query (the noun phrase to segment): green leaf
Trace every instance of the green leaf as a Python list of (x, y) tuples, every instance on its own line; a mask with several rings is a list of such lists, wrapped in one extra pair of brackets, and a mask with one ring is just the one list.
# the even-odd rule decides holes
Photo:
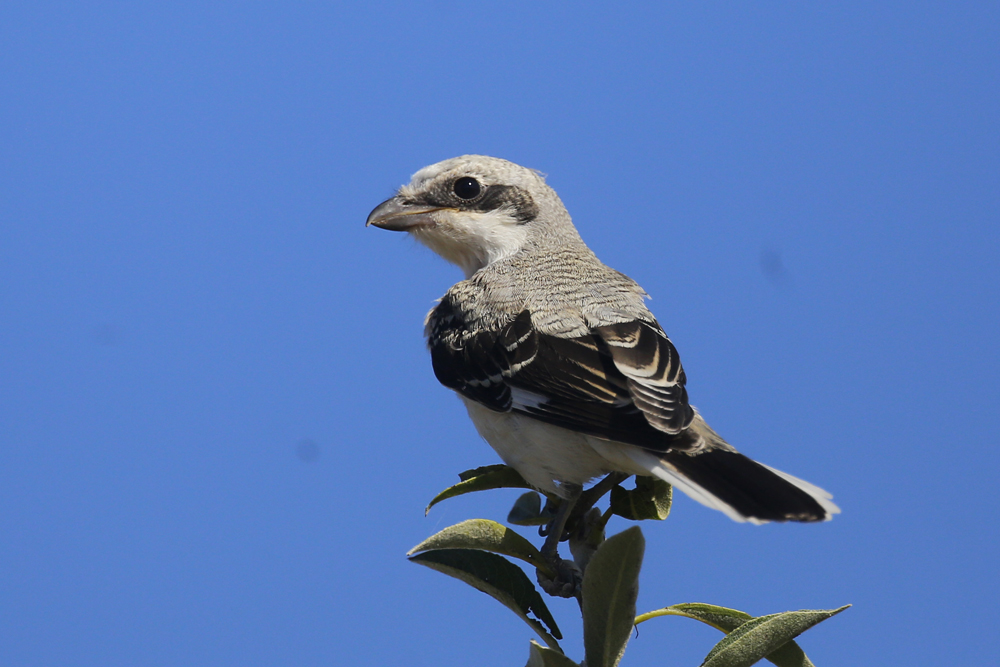
[(652, 618), (671, 615), (676, 616), (682, 616), (695, 619), (712, 626), (724, 632), (729, 633), (745, 622), (753, 618), (749, 613), (714, 605), (699, 603), (683, 603), (645, 613), (635, 618), (636, 625)]
[[(635, 618), (636, 625), (652, 618), (671, 615), (681, 616), (698, 620), (728, 634), (753, 617), (744, 612), (719, 606), (699, 603), (686, 603), (671, 606), (643, 614)], [(764, 657), (779, 667), (815, 667), (795, 641), (789, 641)]]
[(779, 667), (815, 667), (798, 644), (794, 640), (790, 640), (777, 649), (768, 654), (765, 658), (766, 659)]
[(630, 520), (663, 520), (669, 515), (672, 499), (672, 485), (658, 478), (642, 476), (635, 476), (635, 489), (629, 490), (617, 485), (611, 489), (610, 506), (613, 513)]
[(567, 657), (562, 653), (542, 646), (531, 639), (529, 657), (526, 667), (580, 667), (580, 665)]
[(496, 522), (483, 519), (471, 519), (449, 527), (424, 540), (409, 551), (408, 556), (425, 551), (445, 549), (478, 549), (517, 558), (541, 570), (551, 577), (555, 576), (536, 547), (516, 532)]
[(528, 491), (519, 497), (508, 514), (507, 521), (515, 525), (530, 526), (545, 525), (553, 518), (553, 514), (542, 509), (540, 495), (534, 491)]
[(504, 464), (494, 464), (492, 465), (482, 466), (464, 471), (459, 473), (460, 481), (467, 481), (474, 478), (499, 473), (507, 473), (511, 471), (516, 472), (513, 468)]
[[(410, 560), (454, 577), (493, 597), (509, 608), (533, 628), (550, 647), (561, 651), (557, 642), (562, 636), (552, 616), (537, 590), (521, 569), (501, 556), (473, 549), (444, 549), (424, 552), (411, 556)], [(533, 614), (538, 620), (528, 615)]]
[(776, 650), (806, 630), (846, 609), (850, 605), (833, 610), (804, 610), (787, 612), (754, 618), (743, 623), (730, 633), (714, 647), (706, 657), (702, 667), (748, 667)]
[(425, 509), (425, 516), (434, 505), (444, 500), (461, 495), (474, 492), (499, 488), (532, 488), (516, 470), (503, 464), (486, 466), (459, 473), (460, 483), (446, 489), (435, 496)]
[(587, 667), (615, 667), (621, 659), (633, 627), (635, 616), (635, 604), (638, 593), (638, 579), (642, 561), (645, 543), (640, 530), (637, 525), (607, 539), (597, 550), (586, 569), (582, 584), (582, 605), (586, 661)]

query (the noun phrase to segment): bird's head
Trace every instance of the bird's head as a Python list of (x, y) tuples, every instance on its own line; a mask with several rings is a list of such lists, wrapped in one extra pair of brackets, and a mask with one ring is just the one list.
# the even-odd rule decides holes
[(498, 158), (468, 155), (451, 159), (423, 168), (414, 175), (410, 183), (400, 188), (396, 195), (376, 207), (368, 217), (367, 224), (393, 231), (406, 231), (447, 260), (461, 267), (468, 277), (480, 269), (520, 251), (528, 244), (560, 232), (577, 238), (562, 203), (538, 172)]

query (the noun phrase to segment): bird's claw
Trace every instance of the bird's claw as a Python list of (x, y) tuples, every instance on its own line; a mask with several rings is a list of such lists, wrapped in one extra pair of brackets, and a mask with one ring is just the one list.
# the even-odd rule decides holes
[(582, 572), (574, 561), (560, 559), (557, 554), (553, 559), (548, 559), (552, 570), (556, 573), (555, 577), (550, 577), (540, 569), (536, 571), (538, 583), (545, 592), (552, 596), (568, 598), (579, 597), (582, 583)]

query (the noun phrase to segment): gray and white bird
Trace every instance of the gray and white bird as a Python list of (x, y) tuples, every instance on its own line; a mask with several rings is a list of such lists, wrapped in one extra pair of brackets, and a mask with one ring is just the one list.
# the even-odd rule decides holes
[(742, 455), (715, 433), (688, 402), (685, 374), (675, 348), (645, 304), (646, 292), (629, 277), (603, 264), (583, 242), (561, 200), (538, 172), (498, 158), (467, 154), (426, 167), (369, 215), (367, 225), (408, 233), (465, 272), (466, 279), (451, 287), (427, 316), (425, 329), (436, 378), (461, 397), (478, 431), (503, 459), (537, 489), (573, 500), (586, 482), (611, 473), (659, 477), (703, 504), (741, 522), (824, 521), (840, 511), (823, 489)]

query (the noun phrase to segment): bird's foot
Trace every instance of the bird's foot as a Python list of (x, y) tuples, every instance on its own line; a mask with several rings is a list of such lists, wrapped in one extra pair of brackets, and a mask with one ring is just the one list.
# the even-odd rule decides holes
[(541, 570), (537, 570), (537, 580), (542, 589), (551, 596), (569, 598), (580, 597), (582, 578), (582, 572), (573, 560), (564, 560), (558, 557), (557, 553), (551, 557), (546, 558), (551, 568), (555, 573), (555, 577), (550, 577)]

